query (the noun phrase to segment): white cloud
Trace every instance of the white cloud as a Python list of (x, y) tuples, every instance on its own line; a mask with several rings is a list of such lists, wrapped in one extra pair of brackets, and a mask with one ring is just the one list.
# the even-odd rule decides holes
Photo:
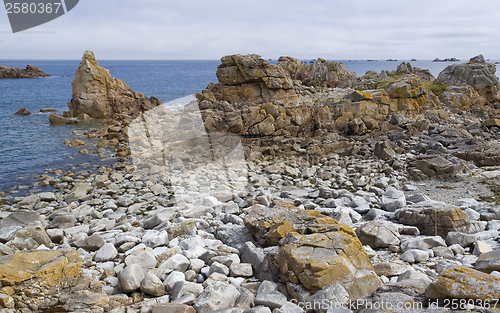
[(498, 30), (500, 25), (500, 3), (483, 0), (473, 1), (457, 0), (423, 1), (407, 2), (391, 0), (382, 1), (364, 0), (339, 1), (335, 0), (317, 0), (308, 2), (295, 0), (213, 1), (190, 0), (178, 1), (152, 0), (81, 0), (79, 4), (70, 12), (58, 19), (23, 33), (11, 34), (6, 14), (0, 14), (0, 58), (51, 59), (78, 59), (86, 49), (93, 49), (99, 59), (217, 59), (224, 55), (235, 53), (257, 53), (266, 58), (276, 58), (282, 55), (290, 55), (301, 58), (354, 59), (416, 58), (425, 59), (456, 57), (465, 59), (480, 53), (492, 59), (499, 56)]

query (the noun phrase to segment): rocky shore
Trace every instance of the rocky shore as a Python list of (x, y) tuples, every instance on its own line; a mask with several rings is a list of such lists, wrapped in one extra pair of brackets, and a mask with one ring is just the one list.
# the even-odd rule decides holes
[(500, 149), (499, 81), (492, 66), (479, 55), (465, 64), (448, 66), (435, 80), (429, 72), (403, 62), (395, 72), (370, 72), (360, 78), (340, 64), (319, 59), (311, 65), (290, 57), (282, 57), (276, 66), (255, 55), (224, 56), (217, 72), (218, 81), (196, 95), (183, 110), (173, 112), (132, 90), (98, 66), (92, 53), (86, 52), (76, 77), (68, 117), (110, 117), (104, 130), (87, 134), (101, 138), (100, 145), (114, 148), (119, 157), (116, 165), (99, 167), (98, 173), (54, 171), (41, 177), (40, 184), (54, 187), (53, 191), (14, 198), (0, 193), (0, 304), (5, 312), (153, 312), (232, 312), (442, 312), (457, 311), (495, 312), (500, 294)]
[(4, 66), (0, 66), (0, 79), (5, 78), (27, 78), (46, 77), (50, 77), (51, 75), (45, 73), (39, 68), (35, 66), (28, 64), (26, 68), (27, 69), (13, 68), (9, 68)]

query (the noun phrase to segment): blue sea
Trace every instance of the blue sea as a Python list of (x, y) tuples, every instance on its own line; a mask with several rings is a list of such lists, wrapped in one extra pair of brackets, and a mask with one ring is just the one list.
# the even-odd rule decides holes
[[(69, 147), (63, 144), (65, 140), (82, 139), (88, 143), (94, 143), (80, 133), (99, 126), (98, 121), (88, 121), (73, 125), (51, 126), (48, 120), (49, 113), (40, 113), (41, 108), (52, 108), (57, 110), (59, 114), (68, 109), (67, 104), (72, 99), (72, 90), (71, 83), (81, 60), (59, 61), (37, 60), (0, 60), (1, 66), (25, 68), (28, 63), (38, 67), (53, 77), (29, 79), (0, 79), (0, 190), (15, 195), (25, 194), (27, 190), (21, 186), (32, 184), (34, 179), (46, 170), (67, 169), (72, 166), (86, 164), (90, 167), (100, 164), (100, 157), (96, 154), (83, 155), (79, 154), (80, 147)], [(218, 82), (215, 73), (220, 60), (198, 61), (109, 61), (103, 60), (98, 63), (108, 69), (114, 77), (124, 80), (134, 91), (157, 97), (162, 103), (202, 91), (211, 82)], [(368, 71), (394, 70), (403, 60), (397, 62), (356, 60), (341, 60), (348, 69), (362, 76)], [(436, 78), (440, 71), (452, 63), (447, 62), (418, 61), (410, 63), (414, 66), (429, 69)], [(27, 108), (33, 114), (28, 116), (17, 116), (13, 114), (21, 107)], [(81, 134), (72, 134), (76, 130)]]

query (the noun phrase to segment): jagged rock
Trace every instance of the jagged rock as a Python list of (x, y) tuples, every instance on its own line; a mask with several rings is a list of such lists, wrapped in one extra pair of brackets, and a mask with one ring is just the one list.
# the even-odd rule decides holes
[(127, 117), (132, 117), (157, 106), (161, 103), (155, 97), (147, 98), (141, 93), (136, 93), (123, 81), (112, 77), (108, 70), (99, 66), (92, 51), (86, 51), (83, 56), (80, 65), (75, 74), (75, 77), (72, 83), (73, 90), (71, 103), (68, 104), (70, 115), (74, 117), (81, 117), (86, 114), (93, 118), (105, 118), (114, 115), (121, 115)]
[(0, 66), (0, 79), (3, 78), (27, 78), (44, 77), (48, 77), (52, 75), (50, 75), (45, 73), (39, 68), (32, 65), (28, 64), (26, 68), (27, 69), (13, 68), (9, 68), (4, 66)]
[(49, 117), (49, 122), (53, 125), (72, 124), (76, 124), (77, 122), (77, 120), (64, 117), (61, 116), (57, 114), (51, 114)]
[(232, 103), (251, 101), (255, 103), (270, 102), (277, 100), (282, 101), (292, 101), (298, 99), (289, 76), (281, 68), (266, 61), (256, 54), (246, 55), (241, 55), (232, 55), (221, 58), (222, 64), (219, 66), (216, 74), (219, 80), (219, 84), (211, 84), (201, 93), (205, 99), (216, 100), (223, 100)]
[(483, 230), (484, 228), (480, 222), (471, 222), (468, 216), (460, 208), (451, 206), (446, 207), (446, 206), (425, 201), (400, 210), (396, 214), (396, 219), (402, 224), (407, 225), (416, 226), (423, 235), (430, 235), (428, 236), (438, 235), (445, 238), (449, 232), (458, 231), (465, 233), (474, 233)]
[(470, 85), (488, 102), (500, 99), (499, 91), (500, 89), (500, 82), (498, 78), (495, 74), (496, 70), (496, 66), (494, 64), (485, 62), (483, 57), (481, 55), (473, 58), (467, 63), (450, 65), (441, 72), (435, 82), (443, 82), (452, 85), (462, 86), (465, 85)]
[(300, 80), (304, 86), (338, 87), (342, 88), (351, 87), (356, 87), (358, 83), (357, 74), (346, 69), (343, 63), (331, 62), (318, 58), (314, 64), (306, 64), (295, 58), (287, 56), (281, 56), (278, 61), (278, 66), (286, 71), (291, 78), (295, 80)]
[(33, 279), (39, 282), (41, 286), (52, 287), (65, 281), (69, 282), (79, 274), (81, 266), (81, 260), (76, 250), (57, 250), (54, 251), (18, 252), (14, 254), (0, 257), (0, 281), (3, 286), (11, 286)]
[(340, 224), (336, 230), (324, 233), (319, 233), (307, 235), (300, 235), (296, 233), (292, 233), (282, 242), (282, 246), (276, 260), (281, 272), (281, 278), (295, 284), (300, 283), (310, 290), (319, 290), (333, 283), (340, 283), (348, 292), (351, 300), (359, 298), (377, 289), (382, 283), (374, 271), (373, 266), (356, 234), (346, 224)]
[(435, 280), (432, 283), (425, 292), (426, 296), (432, 299), (441, 299), (449, 297), (456, 299), (479, 299), (483, 300), (488, 299), (496, 299), (500, 298), (500, 278), (461, 266), (456, 265), (447, 269)]

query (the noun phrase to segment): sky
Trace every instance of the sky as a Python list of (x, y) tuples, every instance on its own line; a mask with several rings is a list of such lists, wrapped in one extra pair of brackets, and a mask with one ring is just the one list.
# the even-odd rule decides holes
[(432, 0), (414, 1), (392, 0), (312, 0), (308, 1), (288, 0), (120, 0), (81, 0), (75, 8), (57, 19), (29, 30), (13, 34), (5, 10), (0, 10), (0, 59), (79, 59), (85, 50), (92, 50), (98, 59), (115, 60), (162, 59), (166, 60), (183, 59), (216, 60), (225, 55), (254, 53), (266, 58), (276, 59), (280, 56), (286, 55), (304, 59), (321, 58), (338, 60), (357, 59), (416, 59), (452, 58), (466, 59), (481, 53), (487, 58), (500, 60), (500, 1), (482, 0), (469, 1), (461, 0)]

